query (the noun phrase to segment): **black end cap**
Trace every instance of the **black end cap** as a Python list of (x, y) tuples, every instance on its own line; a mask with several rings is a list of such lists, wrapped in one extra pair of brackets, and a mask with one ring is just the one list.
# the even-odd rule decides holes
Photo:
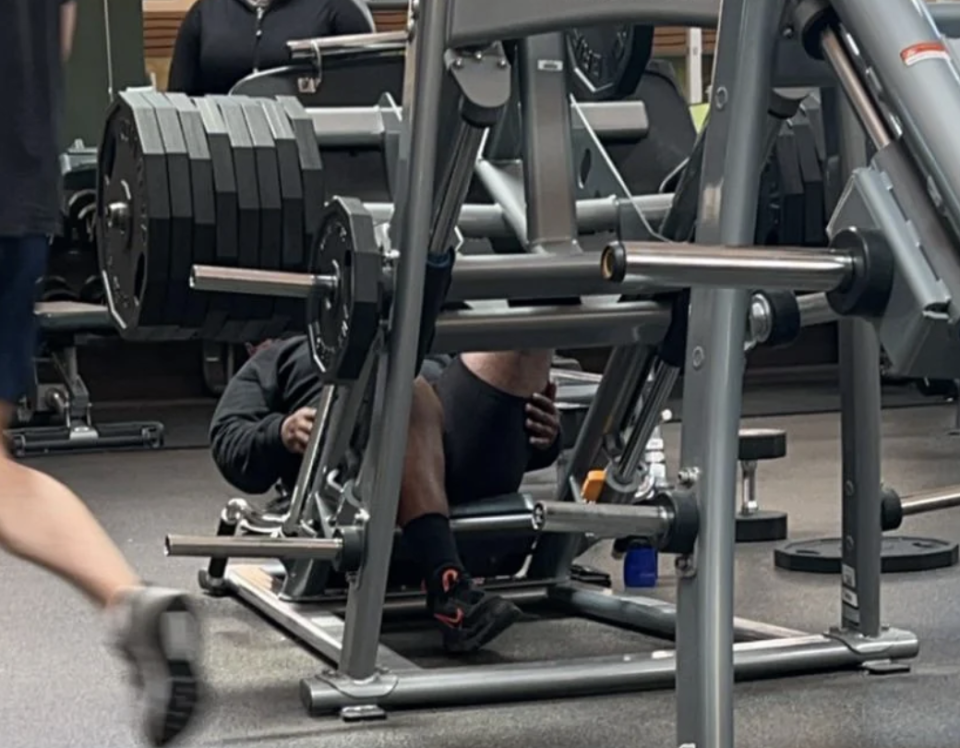
[(902, 502), (900, 497), (895, 490), (886, 486), (881, 486), (881, 527), (882, 531), (889, 531), (899, 529), (902, 524), (903, 516)]
[(801, 330), (801, 314), (796, 295), (792, 291), (780, 290), (762, 292), (771, 314), (771, 330), (764, 345), (771, 347), (784, 346), (794, 343), (799, 337)]
[(699, 531), (699, 508), (695, 497), (691, 494), (681, 492), (674, 494), (663, 493), (658, 495), (654, 501), (658, 504), (669, 508), (674, 516), (672, 529), (661, 542), (659, 548), (661, 552), (679, 555), (690, 555), (694, 550)]
[(830, 248), (844, 250), (851, 256), (853, 263), (853, 273), (849, 281), (826, 295), (828, 303), (837, 314), (844, 316), (876, 317), (884, 312), (888, 303), (895, 276), (895, 262), (893, 254), (881, 232), (874, 230), (863, 230), (855, 228), (846, 228), (837, 233), (831, 241)]
[(615, 242), (608, 245), (603, 251), (601, 259), (601, 266), (603, 277), (609, 281), (616, 283), (622, 282), (625, 278), (627, 271), (627, 253), (623, 244), (619, 242)]
[(363, 529), (355, 526), (349, 526), (335, 530), (334, 538), (342, 541), (342, 548), (340, 558), (334, 563), (334, 567), (338, 572), (347, 573), (358, 571), (363, 563), (364, 549)]
[(823, 54), (821, 45), (824, 32), (834, 23), (835, 17), (834, 13), (828, 2), (824, 0), (801, 0), (794, 6), (793, 20), (796, 33), (800, 36), (801, 42), (807, 54), (813, 59), (822, 60)]

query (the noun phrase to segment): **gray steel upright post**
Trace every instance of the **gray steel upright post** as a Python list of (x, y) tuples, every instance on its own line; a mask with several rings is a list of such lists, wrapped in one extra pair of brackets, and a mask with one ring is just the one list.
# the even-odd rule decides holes
[(401, 225), (400, 258), (396, 279), (392, 326), (387, 355), (381, 360), (387, 371), (377, 384), (382, 384), (378, 427), (373, 432), (360, 480), (361, 496), (371, 511), (365, 534), (366, 557), (363, 569), (351, 580), (339, 672), (355, 680), (372, 677), (376, 670), (376, 662), (406, 444), (422, 306), (425, 270), (434, 208), (434, 189), (441, 89), (443, 80), (447, 0), (419, 0), (416, 54), (408, 53), (407, 63), (416, 65), (415, 91), (409, 90), (412, 116), (403, 121), (410, 144), (410, 159), (405, 181), (406, 213)]
[[(700, 532), (695, 555), (678, 558), (677, 645), (677, 739), (682, 748), (733, 748), (734, 543), (737, 477), (737, 436), (741, 410), (745, 331), (750, 295), (747, 290), (692, 290), (690, 316), (685, 368), (680, 477), (699, 496)], [(769, 99), (782, 3), (778, 0), (722, 0), (710, 115), (704, 149), (697, 243), (753, 245)]]
[(523, 133), (523, 159), (529, 251), (553, 251), (568, 252), (580, 249), (576, 243), (578, 233), (573, 175), (574, 171), (570, 106), (565, 66), (565, 36), (559, 32), (522, 39), (519, 45), (519, 65), (521, 90)]
[[(839, 322), (839, 366), (841, 405), (842, 498), (842, 548), (841, 629), (873, 638), (880, 634), (880, 609), (882, 530), (880, 521), (881, 507), (881, 413), (880, 348), (876, 330), (870, 322), (859, 318), (847, 318)], [(836, 121), (838, 127), (841, 173), (845, 179), (855, 169), (867, 165), (867, 143), (865, 134), (852, 108), (844, 97), (838, 103)]]

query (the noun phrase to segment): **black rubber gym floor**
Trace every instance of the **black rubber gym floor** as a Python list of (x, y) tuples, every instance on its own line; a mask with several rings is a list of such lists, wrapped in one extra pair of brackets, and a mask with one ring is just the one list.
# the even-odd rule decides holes
[[(315, 659), (233, 600), (202, 601), (208, 633), (207, 663), (212, 685), (207, 718), (193, 737), (193, 744), (299, 748), (331, 746), (371, 747), (572, 748), (631, 748), (673, 745), (673, 694), (665, 692), (445, 711), (393, 713), (387, 722), (347, 726), (335, 720), (312, 720), (300, 709), (297, 680), (319, 668)], [(873, 677), (851, 673), (741, 684), (736, 690), (738, 748), (950, 748), (960, 735), (960, 568), (885, 578), (884, 620), (919, 633), (923, 649), (910, 674)], [(0, 746), (6, 748), (125, 748), (135, 743), (126, 721), (129, 711), (122, 670), (104, 651), (100, 622), (71, 589), (24, 565), (2, 557), (0, 575)], [(216, 513), (229, 494), (203, 450), (51, 457), (36, 463), (78, 490), (149, 580), (194, 588), (196, 560), (165, 560), (161, 544), (164, 532), (212, 532)], [(759, 485), (763, 504), (790, 512), (792, 539), (836, 532), (839, 518), (838, 418), (833, 414), (767, 418), (755, 423), (789, 430), (789, 457), (760, 468)], [(740, 615), (812, 631), (822, 630), (839, 620), (838, 581), (774, 571), (770, 546), (740, 547), (737, 556), (737, 611)], [(885, 480), (905, 493), (960, 481), (960, 439), (947, 434), (953, 415), (950, 406), (885, 411)], [(650, 649), (654, 642), (584, 621), (535, 621), (519, 625), (496, 643), (488, 658), (528, 659), (551, 652), (584, 655)], [(950, 538), (960, 537), (960, 508), (908, 519), (903, 532)], [(390, 642), (416, 658), (436, 659), (435, 640), (402, 634)], [(657, 595), (672, 596), (668, 564)], [(594, 560), (617, 572), (604, 553)], [(677, 431), (667, 432), (674, 455)]]

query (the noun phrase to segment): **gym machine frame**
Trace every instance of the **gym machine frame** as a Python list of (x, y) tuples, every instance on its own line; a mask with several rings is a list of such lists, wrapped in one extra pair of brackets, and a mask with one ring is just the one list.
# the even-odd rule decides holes
[[(960, 119), (960, 89), (956, 69), (925, 6), (901, 0), (887, 0), (883, 24), (870, 22), (879, 9), (865, 0), (790, 3), (793, 34), (813, 57), (826, 57), (878, 152), (870, 167), (857, 140), (860, 133), (850, 112), (841, 113), (841, 152), (853, 176), (830, 225), (831, 251), (806, 255), (779, 249), (744, 249), (753, 239), (766, 107), (777, 50), (782, 4), (728, 0), (722, 6), (710, 122), (705, 140), (697, 244), (691, 248), (625, 241), (605, 252), (601, 270), (609, 280), (641, 274), (655, 284), (691, 286), (679, 487), (699, 505), (699, 533), (694, 552), (679, 554), (677, 608), (657, 602), (620, 599), (562, 583), (548, 585), (548, 595), (594, 617), (631, 628), (676, 633), (677, 652), (434, 672), (399, 663), (378, 645), (414, 366), (427, 253), (444, 251), (464, 191), (433, 189), (437, 163), (453, 165), (442, 187), (463, 185), (472, 137), (437, 138), (445, 50), (529, 33), (528, 50), (550, 43), (549, 32), (573, 25), (627, 20), (709, 26), (712, 8), (677, 8), (677, 3), (612, 1), (599, 6), (572, 0), (552, 4), (549, 15), (536, 3), (421, 0), (408, 52), (411, 97), (405, 105), (399, 184), (407, 186), (392, 228), (401, 253), (396, 275), (392, 332), (382, 359), (372, 435), (357, 492), (373, 510), (360, 538), (348, 526), (332, 537), (313, 540), (223, 540), (217, 554), (223, 556), (290, 556), (339, 559), (351, 572), (345, 624), (337, 631), (297, 631), (339, 665), (337, 670), (302, 683), (303, 700), (314, 710), (365, 716), (363, 709), (528, 699), (677, 686), (677, 739), (681, 745), (733, 748), (733, 680), (845, 667), (910, 658), (919, 650), (915, 635), (880, 626), (879, 424), (874, 409), (879, 386), (877, 332), (901, 371), (917, 373), (940, 364), (931, 357), (939, 330), (951, 333), (948, 354), (956, 355), (958, 264), (951, 235), (956, 231), (937, 217), (916, 172), (926, 174), (948, 219), (960, 221), (960, 181), (954, 123)], [(845, 537), (841, 628), (816, 637), (733, 619), (733, 534), (742, 367), (751, 287), (830, 290), (833, 309), (871, 322), (846, 322), (842, 375), (844, 459), (843, 508)], [(641, 413), (676, 366), (654, 362), (647, 344), (616, 348), (586, 420), (556, 503), (535, 512), (540, 529), (549, 531), (551, 511), (564, 515), (537, 547), (528, 575), (535, 580), (562, 580), (581, 540), (568, 530), (603, 533), (612, 513), (658, 541), (670, 534), (662, 507), (588, 507), (574, 501), (578, 479), (596, 458), (607, 414), (625, 406), (622, 382), (642, 383), (654, 371)], [(945, 286), (940, 304), (908, 310), (916, 325), (907, 336), (893, 327), (919, 289), (896, 283), (901, 268), (932, 274), (935, 267)], [(336, 398), (328, 387), (310, 447), (326, 456), (341, 448), (336, 415), (357, 406), (356, 385), (348, 398)], [(279, 598), (231, 570), (227, 581), (262, 612), (296, 629)], [(901, 213), (894, 213), (869, 186), (885, 170)], [(904, 255), (899, 230), (912, 219), (923, 249)], [(870, 86), (882, 87), (888, 111), (879, 110), (857, 64), (870, 67)], [(549, 219), (528, 199), (528, 238)], [(458, 159), (438, 159), (438, 147), (459, 148)]]

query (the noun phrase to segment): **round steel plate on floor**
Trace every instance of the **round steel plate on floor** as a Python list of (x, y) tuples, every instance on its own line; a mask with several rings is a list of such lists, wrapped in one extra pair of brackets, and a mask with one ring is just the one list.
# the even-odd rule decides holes
[(736, 543), (781, 541), (788, 537), (788, 515), (784, 512), (765, 510), (759, 510), (751, 514), (736, 514)]
[[(957, 543), (938, 539), (901, 536), (883, 536), (881, 572), (888, 573), (923, 571), (950, 567), (957, 564), (960, 554)], [(774, 551), (775, 566), (785, 570), (824, 574), (839, 574), (841, 570), (841, 542), (839, 538), (822, 538), (810, 540), (790, 542)]]

